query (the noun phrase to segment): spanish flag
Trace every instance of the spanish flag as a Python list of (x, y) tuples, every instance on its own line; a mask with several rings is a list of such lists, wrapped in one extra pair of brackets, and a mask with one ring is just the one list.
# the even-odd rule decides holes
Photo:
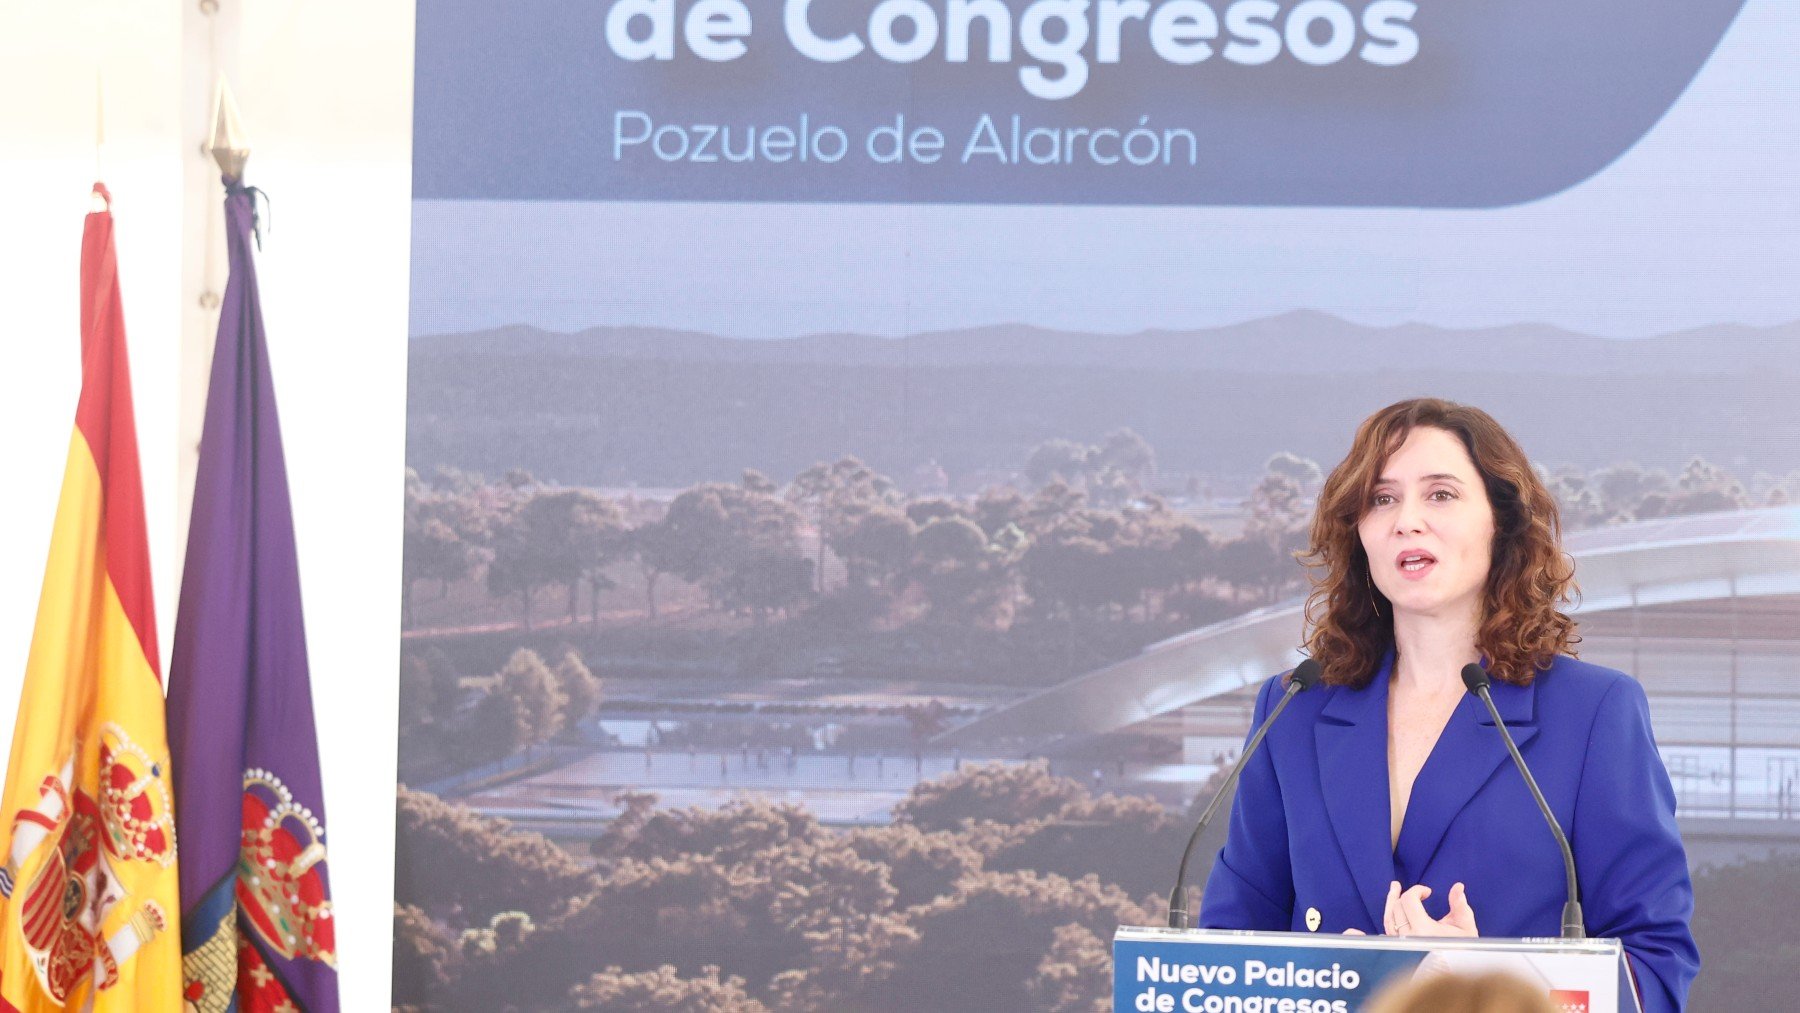
[(88, 214), (83, 235), (81, 289), (82, 385), (0, 808), (0, 1011), (181, 1009), (176, 844), (138, 454), (110, 210)]

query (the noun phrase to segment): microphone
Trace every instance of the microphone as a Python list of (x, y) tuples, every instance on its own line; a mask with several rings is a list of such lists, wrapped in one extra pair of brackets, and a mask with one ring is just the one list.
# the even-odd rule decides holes
[(1489, 692), (1490, 677), (1480, 664), (1470, 663), (1461, 670), (1461, 677), (1468, 691), (1476, 695), (1484, 702), (1513, 760), (1550, 828), (1561, 851), (1567, 880), (1567, 900), (1562, 911), (1562, 939), (1584, 939), (1585, 935), (1576, 869), (1571, 848), (1564, 833), (1521, 755)]
[(1183, 850), (1169, 904), (1168, 928), (1188, 929), (1188, 913), (1185, 903), (1185, 890), (1188, 865), (1194, 848), (1224, 799), (1232, 793), (1241, 772), (1273, 723), (1296, 694), (1318, 684), (1322, 671), (1319, 661), (1307, 657), (1289, 674), (1286, 691), (1254, 733), (1231, 769), (1225, 781), (1201, 815)]

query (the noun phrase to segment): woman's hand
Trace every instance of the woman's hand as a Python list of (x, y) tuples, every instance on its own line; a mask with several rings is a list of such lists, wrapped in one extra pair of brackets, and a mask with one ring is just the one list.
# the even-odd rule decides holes
[(1433, 919), (1424, 910), (1422, 901), (1432, 893), (1430, 888), (1421, 884), (1402, 891), (1399, 882), (1391, 882), (1384, 913), (1384, 925), (1387, 936), (1475, 937), (1479, 934), (1474, 912), (1468, 902), (1464, 885), (1460, 882), (1454, 884), (1449, 891), (1449, 913), (1442, 919)]

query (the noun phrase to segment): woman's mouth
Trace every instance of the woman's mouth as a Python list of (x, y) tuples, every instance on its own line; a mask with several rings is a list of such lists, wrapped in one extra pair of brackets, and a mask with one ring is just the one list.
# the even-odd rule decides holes
[(1398, 555), (1396, 564), (1403, 577), (1410, 579), (1421, 579), (1437, 562), (1435, 556), (1422, 550), (1405, 550)]

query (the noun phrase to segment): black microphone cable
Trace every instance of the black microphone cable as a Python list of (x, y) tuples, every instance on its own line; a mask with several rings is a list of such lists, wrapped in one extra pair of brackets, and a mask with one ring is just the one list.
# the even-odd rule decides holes
[(1562, 911), (1562, 939), (1582, 939), (1586, 937), (1579, 895), (1579, 888), (1572, 850), (1564, 833), (1518, 749), (1490, 694), (1490, 677), (1480, 664), (1470, 663), (1461, 670), (1461, 677), (1468, 691), (1478, 696), (1487, 707), (1512, 759), (1525, 781), (1536, 803), (1547, 822), (1561, 851), (1567, 880), (1567, 900)]

